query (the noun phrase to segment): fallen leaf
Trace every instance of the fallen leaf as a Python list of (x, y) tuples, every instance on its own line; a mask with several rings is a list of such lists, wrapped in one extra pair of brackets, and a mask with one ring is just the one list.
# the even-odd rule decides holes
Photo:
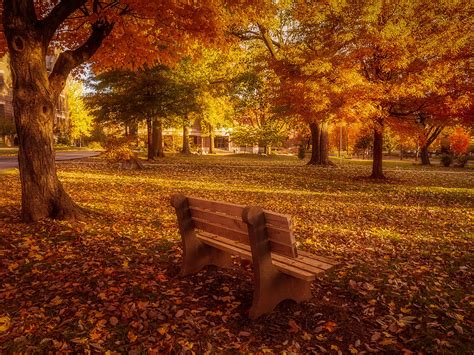
[(290, 328), (289, 332), (291, 333), (295, 333), (299, 331), (300, 329), (300, 328), (294, 320), (289, 320), (288, 324), (290, 327)]
[(0, 332), (6, 332), (11, 326), (11, 321), (10, 317), (6, 316), (2, 316), (1, 318), (0, 316)]

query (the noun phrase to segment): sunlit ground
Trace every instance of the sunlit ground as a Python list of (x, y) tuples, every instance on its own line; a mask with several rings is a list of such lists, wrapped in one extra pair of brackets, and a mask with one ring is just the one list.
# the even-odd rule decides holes
[[(17, 173), (0, 175), (0, 316), (10, 321), (3, 332), (0, 324), (0, 350), (37, 351), (46, 350), (141, 350), (150, 348), (170, 350), (219, 351), (232, 348), (243, 352), (269, 348), (273, 351), (341, 351), (345, 352), (419, 350), (429, 351), (464, 352), (471, 348), (474, 298), (472, 293), (473, 241), (474, 174), (472, 170), (432, 168), (426, 170), (407, 164), (387, 164), (387, 182), (374, 182), (364, 178), (370, 174), (370, 166), (353, 163), (331, 168), (310, 167), (293, 157), (194, 156), (167, 158), (149, 165), (142, 171), (118, 171), (98, 159), (60, 164), (60, 178), (74, 199), (90, 213), (87, 223), (45, 222), (32, 226), (19, 223), (19, 183)], [(300, 305), (285, 302), (273, 313), (254, 322), (248, 320), (246, 313), (251, 301), (251, 272), (247, 265), (233, 271), (211, 270), (183, 279), (176, 277), (181, 257), (179, 237), (169, 196), (175, 192), (241, 204), (256, 205), (292, 216), (294, 233), (302, 249), (338, 258), (342, 265), (314, 283), (314, 300)]]

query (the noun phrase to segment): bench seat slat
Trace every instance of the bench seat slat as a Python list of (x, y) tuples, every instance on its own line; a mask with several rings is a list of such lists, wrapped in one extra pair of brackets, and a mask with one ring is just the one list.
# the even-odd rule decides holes
[(317, 262), (320, 262), (328, 264), (334, 266), (338, 264), (339, 263), (336, 259), (323, 256), (309, 253), (309, 252), (298, 250), (298, 254), (306, 258), (314, 260)]
[(211, 200), (200, 199), (192, 197), (188, 197), (188, 203), (190, 207), (195, 207), (200, 208), (211, 211), (218, 212), (232, 216), (241, 218), (242, 212), (245, 206), (240, 205), (232, 204), (224, 202), (210, 201)]
[(244, 232), (240, 231), (236, 229), (227, 228), (221, 225), (212, 223), (208, 221), (201, 219), (197, 218), (193, 218), (193, 222), (196, 228), (209, 233), (216, 234), (223, 237), (233, 240), (248, 244), (248, 234)]
[[(197, 209), (206, 210), (215, 213), (225, 214), (234, 217), (241, 218), (242, 212), (245, 207), (244, 205), (233, 204), (225, 202), (214, 201), (192, 197), (188, 197), (188, 202), (191, 209), (195, 208)], [(278, 228), (287, 229), (291, 230), (291, 220), (288, 215), (276, 213), (271, 211), (264, 210), (266, 221), (266, 223)]]
[[(207, 220), (212, 223), (216, 223), (232, 229), (236, 229), (241, 231), (247, 234), (247, 225), (242, 221), (241, 217), (233, 216), (223, 213), (216, 211), (212, 211), (197, 207), (190, 207), (192, 218), (198, 218), (202, 220)], [(288, 235), (291, 231), (289, 222), (288, 220), (286, 226), (268, 223), (266, 225), (269, 234), (269, 238), (279, 242), (283, 244), (292, 245), (287, 241), (289, 240)]]
[(264, 210), (265, 218), (267, 226), (269, 224), (275, 227), (285, 229), (291, 230), (291, 220), (290, 216), (273, 212), (271, 211)]
[[(195, 227), (200, 230), (206, 232), (214, 234), (232, 240), (237, 241), (244, 244), (249, 245), (249, 240), (248, 234), (236, 229), (231, 228), (204, 220), (199, 218), (193, 217), (193, 222)], [(292, 257), (293, 259), (296, 255), (296, 246), (288, 245), (272, 239), (270, 239), (271, 248), (273, 252)]]
[[(241, 231), (243, 233), (247, 234), (248, 232), (247, 225), (243, 222), (241, 218), (199, 208), (195, 207), (190, 207), (191, 215), (194, 221), (196, 219), (208, 223), (221, 225), (225, 228)], [(266, 226), (269, 239), (274, 242), (292, 247), (295, 243), (291, 230), (287, 228), (282, 228), (268, 223)]]
[[(322, 262), (316, 264), (315, 261), (304, 256), (299, 256), (298, 258), (292, 259), (287, 258), (276, 253), (272, 253), (272, 262), (276, 268), (285, 273), (295, 277), (309, 281), (314, 280), (315, 276), (325, 271), (334, 265)], [(222, 237), (219, 237), (209, 233), (202, 232), (197, 234), (197, 237), (205, 243), (225, 250), (235, 255), (251, 260), (251, 252), (249, 246), (236, 241), (232, 241)], [(336, 263), (332, 260), (334, 264)]]
[(248, 233), (247, 225), (239, 218), (216, 212), (213, 212), (194, 207), (190, 207), (191, 215), (193, 219), (197, 218), (201, 220), (205, 220), (214, 223), (222, 225), (226, 227), (238, 230), (244, 233)]

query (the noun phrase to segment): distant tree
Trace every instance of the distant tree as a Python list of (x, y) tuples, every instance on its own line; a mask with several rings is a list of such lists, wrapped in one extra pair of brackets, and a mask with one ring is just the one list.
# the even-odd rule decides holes
[(71, 81), (68, 86), (67, 95), (67, 99), (70, 117), (70, 122), (69, 133), (70, 139), (82, 146), (82, 142), (83, 138), (90, 137), (93, 129), (93, 118), (86, 106), (83, 94), (83, 84), (79, 81)]
[(254, 144), (258, 144), (263, 148), (266, 153), (270, 150), (272, 145), (280, 143), (283, 136), (287, 137), (286, 133), (290, 123), (287, 112), (279, 107), (275, 105), (275, 97), (276, 93), (274, 89), (277, 78), (273, 71), (267, 69), (259, 71), (254, 67), (249, 70), (236, 79), (236, 85), (234, 91), (234, 96), (235, 118), (239, 125), (249, 126), (254, 129), (247, 129), (253, 132), (252, 137), (255, 138)]
[(99, 122), (109, 122), (128, 124), (145, 120), (147, 128), (148, 158), (152, 159), (163, 156), (163, 142), (162, 135), (163, 125), (172, 125), (176, 117), (181, 116), (186, 120), (189, 112), (197, 110), (197, 105), (194, 88), (185, 84), (177, 82), (173, 73), (169, 68), (162, 66), (133, 71), (110, 71), (97, 76), (92, 86), (93, 92), (88, 99), (88, 104)]
[(217, 128), (232, 126), (233, 115), (234, 111), (232, 103), (228, 96), (223, 96), (217, 97), (213, 96), (208, 92), (202, 92), (198, 98), (198, 103), (200, 106), (200, 112), (202, 131), (209, 134), (210, 141), (209, 152), (210, 154), (214, 153), (214, 130)]

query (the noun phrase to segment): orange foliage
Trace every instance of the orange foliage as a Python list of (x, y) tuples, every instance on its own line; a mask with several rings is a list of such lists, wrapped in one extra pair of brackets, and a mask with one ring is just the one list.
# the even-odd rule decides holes
[[(229, 38), (224, 38), (226, 30), (233, 26), (243, 26), (249, 21), (255, 21), (260, 13), (271, 12), (273, 5), (265, 0), (248, 1), (230, 0), (215, 1), (211, 0), (194, 1), (186, 0), (161, 0), (157, 1), (143, 0), (110, 0), (106, 1), (84, 0), (82, 6), (78, 6), (58, 27), (50, 44), (49, 50), (75, 49), (85, 42), (90, 35), (93, 25), (99, 22), (113, 24), (113, 29), (93, 58), (94, 65), (101, 70), (116, 67), (136, 69), (144, 65), (152, 65), (158, 63), (172, 63), (188, 52), (197, 40), (202, 45), (214, 45), (223, 46), (229, 44)], [(61, 0), (35, 0), (36, 13), (39, 21), (45, 20), (54, 8), (73, 1)], [(0, 55), (8, 49), (1, 27), (0, 44)], [(0, 7), (0, 16), (3, 12), (3, 1)]]
[(459, 127), (454, 130), (454, 132), (449, 136), (450, 147), (454, 154), (461, 155), (467, 153), (469, 148), (470, 140), (470, 136), (468, 132), (468, 131), (460, 127)]

